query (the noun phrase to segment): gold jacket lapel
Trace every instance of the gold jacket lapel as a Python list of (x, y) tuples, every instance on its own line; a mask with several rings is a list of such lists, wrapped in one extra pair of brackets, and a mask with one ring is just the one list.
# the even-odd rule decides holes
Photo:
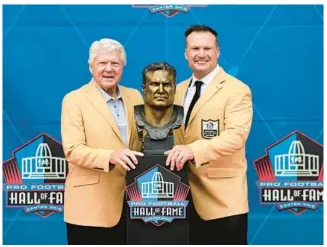
[(112, 114), (99, 89), (95, 82), (93, 80), (87, 85), (86, 89), (87, 93), (87, 98), (94, 107), (96, 111), (98, 111), (114, 131), (121, 141), (124, 143), (123, 139), (121, 135), (117, 124)]
[(221, 90), (224, 84), (221, 84), (222, 82), (226, 80), (226, 74), (222, 68), (220, 68), (220, 69), (213, 79), (209, 84), (199, 99), (194, 106), (189, 119), (189, 124), (191, 123), (193, 119), (201, 108), (202, 108), (204, 104), (210, 100), (217, 92)]

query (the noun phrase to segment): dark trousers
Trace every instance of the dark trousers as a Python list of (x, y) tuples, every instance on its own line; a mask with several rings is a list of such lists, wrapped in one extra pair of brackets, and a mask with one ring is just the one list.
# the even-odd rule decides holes
[(231, 216), (223, 218), (206, 221), (202, 220), (198, 215), (195, 210), (194, 206), (192, 202), (190, 202), (190, 223), (190, 244), (193, 245), (247, 245), (248, 213), (244, 214)]
[(122, 216), (119, 222), (116, 226), (110, 228), (104, 227), (96, 227), (82, 226), (66, 223), (67, 229), (67, 237), (68, 245), (124, 245), (127, 243), (126, 228), (126, 209), (124, 205)]

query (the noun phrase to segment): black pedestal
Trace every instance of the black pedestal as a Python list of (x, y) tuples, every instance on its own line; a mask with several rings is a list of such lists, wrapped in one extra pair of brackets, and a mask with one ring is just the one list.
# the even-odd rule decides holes
[(181, 171), (176, 171), (171, 172), (168, 167), (165, 166), (166, 156), (162, 154), (148, 153), (146, 151), (144, 157), (140, 158), (136, 169), (128, 172), (126, 180), (127, 184), (127, 239), (127, 244), (152, 244), (159, 245), (182, 244), (189, 244), (189, 231), (188, 212), (187, 208), (188, 202), (186, 199), (189, 191), (187, 170), (185, 168)]

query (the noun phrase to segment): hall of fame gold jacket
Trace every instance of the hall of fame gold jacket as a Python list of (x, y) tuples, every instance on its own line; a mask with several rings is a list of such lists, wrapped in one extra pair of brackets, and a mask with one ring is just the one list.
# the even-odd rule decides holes
[(65, 155), (69, 165), (69, 171), (66, 179), (64, 213), (64, 221), (73, 224), (86, 226), (109, 227), (115, 226), (119, 221), (121, 216), (125, 190), (126, 185), (125, 180), (126, 171), (120, 166), (112, 166), (109, 171), (109, 160), (111, 155), (114, 150), (120, 150), (128, 147), (132, 150), (140, 150), (140, 142), (138, 141), (135, 121), (134, 118), (134, 105), (143, 103), (142, 97), (137, 90), (119, 86), (119, 90), (121, 94), (125, 108), (127, 127), (127, 137), (129, 145), (125, 145), (116, 122), (102, 94), (94, 81), (92, 81), (80, 88), (69, 93), (64, 97), (62, 107), (61, 125), (62, 143)]
[[(246, 171), (247, 171), (247, 163), (245, 155), (245, 144), (249, 134), (252, 122), (253, 113), (251, 92), (248, 86), (243, 83), (220, 68), (195, 105), (189, 119), (187, 130), (183, 130), (184, 142), (190, 146), (194, 154), (195, 159), (195, 163), (189, 163), (190, 169), (189, 179), (191, 191), (196, 211), (202, 219), (207, 220), (215, 219), (244, 213), (248, 212), (248, 197)], [(175, 103), (183, 106), (185, 97), (191, 78), (179, 83), (176, 90)]]

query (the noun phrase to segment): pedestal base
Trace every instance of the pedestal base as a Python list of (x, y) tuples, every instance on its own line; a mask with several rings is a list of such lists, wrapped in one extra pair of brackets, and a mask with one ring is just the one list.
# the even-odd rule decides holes
[(145, 154), (145, 156), (139, 159), (139, 163), (136, 169), (128, 172), (126, 177), (128, 198), (127, 215), (127, 244), (154, 244), (158, 245), (183, 244), (189, 244), (188, 202), (186, 199), (189, 191), (188, 180), (188, 174), (186, 169), (179, 171), (169, 171), (165, 165), (166, 155)]

